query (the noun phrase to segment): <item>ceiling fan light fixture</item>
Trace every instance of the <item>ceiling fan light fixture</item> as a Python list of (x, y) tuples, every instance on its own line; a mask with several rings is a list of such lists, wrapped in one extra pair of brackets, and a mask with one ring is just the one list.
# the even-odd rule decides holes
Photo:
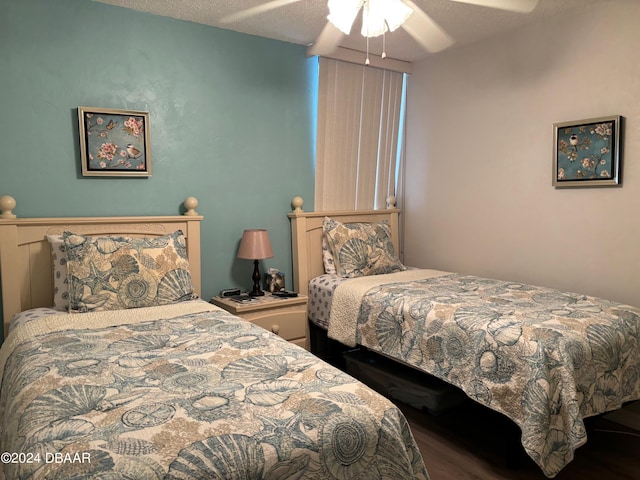
[[(401, 26), (409, 17), (413, 13), (412, 9), (400, 0), (366, 0), (364, 8), (367, 9), (363, 17), (362, 35), (372, 37), (381, 35), (387, 31), (393, 32)], [(364, 30), (368, 28), (367, 33)]]
[(361, 34), (365, 37), (370, 38), (382, 35), (388, 30), (385, 20), (385, 6), (384, 1), (377, 0), (369, 0), (364, 2), (363, 9)]
[(358, 13), (364, 2), (364, 0), (329, 0), (328, 5), (330, 13), (327, 18), (333, 25), (345, 34), (349, 35), (353, 24)]
[(327, 18), (332, 24), (345, 34), (349, 35), (357, 15), (361, 8), (363, 8), (363, 19), (361, 32), (363, 36), (368, 38), (380, 36), (387, 31), (393, 31), (400, 27), (414, 11), (400, 0), (329, 0), (328, 5), (330, 13)]

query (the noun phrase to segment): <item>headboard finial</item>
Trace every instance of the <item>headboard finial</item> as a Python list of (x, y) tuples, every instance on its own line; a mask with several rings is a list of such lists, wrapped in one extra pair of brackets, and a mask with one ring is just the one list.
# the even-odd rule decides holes
[(11, 219), (16, 218), (16, 216), (12, 211), (16, 206), (16, 202), (14, 198), (8, 195), (0, 196), (0, 208), (1, 212), (0, 214), (0, 218)]
[(186, 209), (186, 211), (183, 215), (192, 216), (199, 215), (196, 211), (195, 209), (198, 205), (198, 201), (196, 197), (190, 196), (185, 199), (183, 203)]
[(396, 197), (392, 195), (391, 195), (386, 198), (387, 209), (395, 208), (396, 206)]
[(294, 196), (291, 202), (292, 207), (294, 207), (294, 212), (303, 212), (302, 207), (304, 203), (303, 197), (299, 196)]

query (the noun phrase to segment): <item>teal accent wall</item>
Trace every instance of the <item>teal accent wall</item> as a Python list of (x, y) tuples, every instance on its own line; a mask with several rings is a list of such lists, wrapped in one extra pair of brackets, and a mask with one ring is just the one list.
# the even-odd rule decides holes
[[(1, 0), (0, 11), (0, 195), (9, 194), (17, 199), (16, 215), (23, 217), (139, 215), (172, 215), (182, 213), (181, 202), (190, 194), (199, 198), (198, 212), (206, 217), (202, 225), (202, 294), (207, 299), (224, 287), (239, 286), (247, 290), (251, 285), (252, 262), (234, 258), (244, 228), (268, 228), (276, 256), (261, 263), (261, 268), (277, 267), (285, 272), (288, 287), (292, 286), (290, 226), (287, 214), (292, 196), (301, 195), (306, 199), (305, 209), (313, 209), (314, 117), (317, 74), (317, 59), (305, 57), (305, 47), (144, 13), (86, 0)], [(81, 176), (77, 113), (77, 105), (149, 111), (153, 177), (147, 178), (98, 178)]]

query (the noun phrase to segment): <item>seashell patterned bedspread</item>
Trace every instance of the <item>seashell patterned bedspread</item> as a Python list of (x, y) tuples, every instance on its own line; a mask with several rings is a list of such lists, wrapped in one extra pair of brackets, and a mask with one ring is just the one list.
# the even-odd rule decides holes
[[(425, 280), (390, 283), (373, 287), (365, 293), (360, 305), (355, 335), (357, 343), (407, 363), (461, 388), (469, 397), (490, 408), (504, 414), (521, 427), (523, 447), (547, 477), (553, 477), (573, 458), (575, 450), (587, 441), (583, 418), (620, 408), (625, 402), (640, 399), (640, 310), (611, 301), (539, 287), (457, 274), (450, 274)], [(337, 288), (332, 303), (336, 304)]]
[(0, 479), (128, 478), (133, 479), (308, 479), (377, 478), (428, 479), (427, 471), (404, 416), (392, 403), (349, 376), (323, 362), (311, 354), (250, 323), (203, 302), (196, 309), (185, 302), (179, 307), (173, 305), (111, 312), (49, 316), (15, 328), (0, 349), (0, 369), (4, 363), (0, 397), (0, 450), (15, 454), (2, 460)]

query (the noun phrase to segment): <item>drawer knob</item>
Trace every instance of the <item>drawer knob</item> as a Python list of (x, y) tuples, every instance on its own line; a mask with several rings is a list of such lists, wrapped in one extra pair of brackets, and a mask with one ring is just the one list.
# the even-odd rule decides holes
[(280, 326), (276, 324), (274, 324), (271, 329), (273, 333), (277, 335), (279, 334)]

